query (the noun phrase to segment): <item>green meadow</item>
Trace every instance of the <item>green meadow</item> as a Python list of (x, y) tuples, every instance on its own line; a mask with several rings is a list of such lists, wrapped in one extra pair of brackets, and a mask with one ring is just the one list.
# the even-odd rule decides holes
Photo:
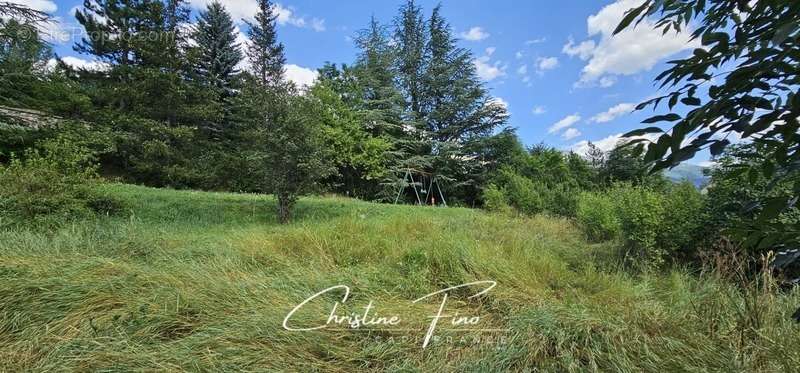
[[(736, 287), (725, 271), (692, 269), (637, 274), (618, 268), (613, 244), (589, 244), (572, 220), (542, 216), (519, 218), (466, 209), (382, 205), (335, 197), (301, 198), (292, 225), (280, 225), (275, 221), (274, 200), (265, 196), (165, 190), (114, 184), (103, 186), (107, 193), (125, 202), (126, 214), (75, 222), (53, 230), (16, 228), (0, 231), (0, 371), (384, 371), (407, 372), (452, 371), (653, 371), (790, 372), (800, 368), (800, 330), (789, 317), (800, 303), (800, 292), (778, 293), (767, 284)], [(309, 296), (335, 285), (348, 285), (352, 293), (337, 313), (361, 313), (370, 301), (376, 316), (400, 315), (404, 323), (394, 329), (368, 325), (355, 331), (342, 324), (314, 331), (290, 331), (283, 329), (285, 315)], [(446, 313), (480, 316), (480, 324), (463, 331), (442, 318), (429, 345), (423, 349), (423, 338), (442, 298), (411, 304), (415, 299), (451, 286), (486, 280), (496, 281), (497, 287), (477, 298), (467, 299), (480, 288), (461, 289), (448, 295)], [(310, 302), (293, 316), (291, 323), (300, 327), (324, 324), (342, 292), (330, 292)]]

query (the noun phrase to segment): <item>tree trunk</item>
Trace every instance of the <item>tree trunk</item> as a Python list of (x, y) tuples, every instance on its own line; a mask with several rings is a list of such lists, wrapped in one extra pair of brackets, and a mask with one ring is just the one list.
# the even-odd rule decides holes
[(291, 200), (289, 196), (284, 194), (278, 194), (278, 220), (280, 224), (288, 224), (291, 219), (291, 204), (292, 206)]

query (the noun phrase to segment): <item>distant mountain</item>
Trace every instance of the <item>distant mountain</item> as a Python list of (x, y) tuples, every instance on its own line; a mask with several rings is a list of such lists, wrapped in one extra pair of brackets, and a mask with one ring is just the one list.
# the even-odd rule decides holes
[(709, 178), (703, 174), (706, 168), (698, 165), (684, 163), (670, 170), (665, 171), (664, 174), (669, 180), (676, 182), (682, 182), (687, 180), (694, 184), (696, 187), (701, 188), (708, 184)]

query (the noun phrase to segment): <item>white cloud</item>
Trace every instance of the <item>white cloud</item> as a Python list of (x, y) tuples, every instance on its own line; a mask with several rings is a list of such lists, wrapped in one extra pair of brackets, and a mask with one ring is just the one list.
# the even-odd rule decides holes
[(495, 79), (506, 75), (506, 67), (499, 61), (492, 63), (489, 55), (475, 59), (474, 63), (476, 70), (477, 75), (482, 79), (486, 81), (490, 81)]
[(598, 82), (597, 83), (600, 87), (605, 88), (613, 86), (616, 83), (617, 79), (615, 76), (605, 76), (601, 78), (600, 78)]
[[(258, 6), (256, 0), (220, 0), (219, 2), (223, 5), (230, 14), (235, 22), (241, 22), (242, 19), (253, 21), (258, 11)], [(189, 4), (194, 8), (200, 10), (204, 10), (214, 0), (189, 0)]]
[(314, 18), (311, 21), (310, 27), (315, 31), (320, 32), (321, 32), (326, 30), (325, 21), (324, 19)]
[(482, 27), (476, 27), (472, 27), (469, 31), (460, 33), (460, 36), (464, 39), (468, 41), (481, 41), (486, 39), (491, 35), (485, 31)]
[(551, 134), (556, 133), (566, 128), (570, 127), (579, 121), (580, 121), (581, 117), (579, 114), (575, 113), (564, 118), (550, 127), (548, 131)]
[(516, 59), (522, 59), (524, 57), (524, 53), (521, 51), (517, 51), (515, 54)]
[(517, 69), (517, 73), (521, 75), (526, 75), (528, 71), (528, 69), (527, 65), (522, 65)]
[[(618, 145), (623, 138), (623, 133), (618, 133), (620, 134), (611, 135), (605, 138), (591, 142), (597, 147), (605, 152), (612, 150)], [(570, 150), (571, 150), (580, 155), (586, 155), (589, 150), (589, 141), (584, 140), (570, 146)], [(660, 135), (658, 134), (649, 134), (643, 136), (631, 138), (629, 139), (635, 139), (644, 138), (653, 141), (657, 140)]]
[(69, 25), (60, 17), (52, 16), (58, 9), (58, 5), (54, 2), (49, 0), (0, 0), (0, 2), (4, 2), (21, 5), (35, 10), (50, 14), (51, 16), (49, 22), (41, 23), (37, 25), (41, 36), (45, 41), (55, 44), (64, 44), (73, 40), (76, 35), (81, 35), (82, 29), (74, 26)]
[(574, 44), (574, 40), (570, 37), (567, 44), (562, 48), (562, 52), (572, 57), (577, 56), (583, 60), (587, 60), (591, 58), (596, 46), (594, 40), (588, 40), (584, 41), (577, 45)]
[(39, 24), (38, 28), (42, 38), (47, 42), (58, 45), (65, 44), (77, 39), (84, 34), (82, 27), (65, 23), (61, 17), (54, 17), (48, 22)]
[[(284, 68), (284, 77), (288, 80), (296, 84), (300, 88), (306, 88), (314, 84), (319, 74), (317, 70), (302, 67), (294, 64), (286, 64)], [(243, 50), (249, 42), (248, 37), (236, 26), (235, 30), (237, 37), (236, 41)], [(250, 62), (246, 56), (237, 66), (237, 69), (244, 71), (248, 71), (252, 68)]]
[(9, 3), (22, 5), (32, 9), (51, 14), (57, 11), (58, 7), (56, 3), (52, 1), (48, 0), (3, 0)]
[(489, 47), (485, 49), (485, 51), (486, 55), (491, 56), (495, 53), (496, 49), (495, 47)]
[[(82, 70), (95, 71), (103, 71), (107, 70), (111, 67), (106, 63), (98, 61), (90, 61), (75, 57), (68, 56), (61, 58), (62, 62), (74, 69)], [(48, 68), (53, 68), (58, 62), (54, 59), (50, 59), (47, 64)]]
[(508, 110), (509, 106), (510, 106), (508, 102), (505, 100), (499, 97), (495, 97), (489, 100), (490, 105), (491, 104), (496, 104), (501, 106), (505, 109)]
[(545, 107), (541, 106), (535, 106), (532, 112), (535, 115), (540, 115), (546, 113), (546, 111)]
[[(234, 31), (236, 34), (236, 42), (243, 53), (244, 57), (236, 67), (238, 69), (242, 71), (249, 71), (251, 67), (250, 62), (245, 52), (248, 45), (250, 41), (247, 35), (237, 26), (235, 26)], [(192, 43), (194, 42), (192, 39)]]
[[(320, 32), (326, 29), (324, 19), (314, 18), (308, 21), (305, 17), (296, 15), (296, 9), (292, 7), (287, 7), (278, 3), (274, 3), (274, 9), (277, 16), (276, 22), (282, 26), (289, 25), (302, 28), (308, 28)], [(240, 23), (242, 20), (253, 21), (255, 16), (258, 12), (258, 4), (256, 0), (218, 0), (226, 9), (231, 15), (235, 22)], [(208, 4), (212, 3), (215, 0), (189, 0), (190, 5), (196, 9), (202, 10), (206, 8)]]
[(562, 138), (565, 140), (570, 140), (575, 138), (581, 135), (580, 131), (574, 128), (569, 128), (562, 134)]
[(596, 14), (589, 17), (587, 21), (589, 37), (599, 37), (601, 41), (588, 40), (576, 45), (572, 39), (561, 50), (571, 56), (577, 56), (587, 63), (576, 86), (590, 86), (594, 85), (607, 86), (613, 85), (615, 81), (608, 78), (619, 75), (631, 75), (652, 69), (661, 60), (678, 52), (699, 46), (699, 41), (690, 41), (691, 30), (663, 35), (661, 28), (656, 28), (654, 20), (646, 19), (635, 28), (631, 27), (616, 35), (612, 35), (614, 30), (620, 22), (626, 11), (641, 5), (642, 0), (619, 0), (606, 6)]
[(544, 73), (544, 71), (555, 69), (559, 64), (558, 57), (543, 57), (545, 58), (539, 57), (536, 62), (537, 71), (540, 75)]
[(313, 85), (317, 78), (319, 74), (317, 71), (292, 64), (287, 64), (285, 67), (285, 77), (290, 81), (294, 82), (297, 86), (301, 88), (305, 88)]
[(533, 39), (526, 41), (526, 43), (525, 44), (529, 46), (532, 45), (536, 44), (543, 43), (548, 39), (544, 37), (540, 37), (542, 38)]
[(598, 114), (591, 118), (591, 121), (599, 123), (606, 123), (612, 121), (617, 118), (621, 116), (629, 114), (635, 109), (636, 105), (631, 103), (622, 103), (608, 109), (607, 111)]

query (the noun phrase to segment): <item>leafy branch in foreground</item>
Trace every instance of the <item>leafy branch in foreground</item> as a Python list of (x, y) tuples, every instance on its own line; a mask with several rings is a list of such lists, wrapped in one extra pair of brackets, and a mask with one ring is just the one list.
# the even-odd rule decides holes
[[(700, 151), (708, 148), (713, 156), (719, 156), (734, 140), (745, 139), (761, 146), (763, 162), (744, 164), (739, 171), (753, 180), (762, 175), (774, 185), (789, 182), (792, 186), (792, 193), (777, 200), (754, 201), (747, 209), (761, 213), (755, 223), (766, 222), (795, 206), (800, 190), (800, 140), (798, 136), (800, 109), (800, 96), (797, 91), (800, 80), (800, 2), (787, 0), (758, 1), (716, 0), (647, 0), (640, 6), (629, 11), (614, 33), (618, 33), (651, 17), (659, 17), (655, 25), (665, 33), (677, 32), (696, 24), (697, 28), (691, 32), (692, 40), (703, 44), (689, 57), (668, 62), (672, 66), (656, 77), (661, 88), (668, 87), (672, 92), (639, 104), (638, 110), (651, 106), (655, 109), (665, 101), (670, 113), (646, 119), (645, 124), (668, 123), (673, 127), (666, 132), (655, 126), (626, 134), (630, 137), (651, 133), (662, 133), (656, 142), (638, 138), (632, 142), (640, 152), (646, 149), (645, 160), (654, 163), (655, 170), (672, 167), (692, 158)], [(686, 115), (676, 111), (679, 103)]]

